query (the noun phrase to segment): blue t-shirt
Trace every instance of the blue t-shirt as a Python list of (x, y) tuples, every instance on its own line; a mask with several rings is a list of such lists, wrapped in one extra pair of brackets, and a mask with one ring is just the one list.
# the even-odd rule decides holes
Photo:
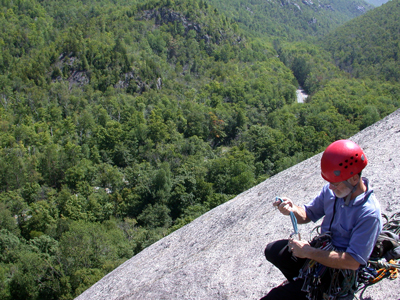
[(304, 207), (308, 218), (314, 222), (318, 221), (320, 218), (324, 217), (321, 226), (321, 233), (326, 233), (329, 229), (332, 217), (334, 217), (331, 228), (332, 244), (338, 250), (351, 254), (354, 259), (362, 265), (366, 265), (378, 237), (382, 228), (382, 223), (380, 206), (373, 191), (370, 187), (367, 178), (362, 178), (367, 188), (367, 192), (361, 194), (354, 199), (346, 207), (344, 198), (338, 198), (336, 202), (336, 210), (334, 215), (335, 194), (329, 188), (329, 184), (325, 185), (319, 195)]

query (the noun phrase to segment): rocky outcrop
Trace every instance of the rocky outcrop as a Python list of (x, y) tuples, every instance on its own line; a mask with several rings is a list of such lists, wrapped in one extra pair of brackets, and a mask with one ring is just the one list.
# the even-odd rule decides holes
[(194, 22), (190, 17), (180, 12), (178, 12), (166, 7), (160, 7), (162, 8), (147, 10), (143, 11), (138, 18), (147, 20), (154, 19), (156, 26), (160, 26), (164, 24), (172, 23), (181, 24), (183, 27), (186, 35), (190, 30), (194, 30), (197, 35), (197, 39), (201, 39), (207, 43), (213, 43), (220, 44), (224, 40), (229, 40), (233, 44), (238, 44), (242, 42), (243, 38), (235, 33), (229, 32), (231, 33), (226, 32), (227, 28), (220, 27), (211, 38), (210, 34), (209, 29), (207, 25)]
[(183, 14), (179, 12), (163, 7), (162, 8), (149, 10), (143, 12), (143, 18), (147, 20), (151, 19), (155, 19), (155, 23), (159, 26), (163, 24), (178, 22), (182, 24), (186, 32), (190, 30), (195, 30), (200, 35), (202, 28), (200, 24), (192, 22)]
[(361, 13), (365, 13), (366, 12), (366, 8), (363, 6), (357, 6), (357, 10), (361, 12)]
[[(102, 299), (200, 299), (204, 300), (229, 299), (239, 300), (258, 299), (284, 279), (278, 270), (264, 259), (263, 251), (266, 244), (276, 239), (287, 238), (292, 231), (290, 218), (283, 216), (273, 209), (271, 203), (276, 195), (287, 196), (299, 204), (304, 204), (317, 194), (324, 183), (320, 175), (319, 164), (321, 153), (270, 178), (226, 203), (217, 207), (180, 229), (147, 248), (107, 275), (78, 297), (77, 300)], [(382, 211), (388, 215), (400, 210), (400, 156), (398, 152), (400, 145), (400, 109), (379, 122), (367, 128), (351, 138), (362, 146), (369, 160), (363, 175), (369, 178), (381, 205)], [(359, 299), (388, 300), (398, 299), (398, 280), (385, 279), (357, 294)], [(308, 234), (315, 224), (299, 225), (302, 237), (307, 239)]]

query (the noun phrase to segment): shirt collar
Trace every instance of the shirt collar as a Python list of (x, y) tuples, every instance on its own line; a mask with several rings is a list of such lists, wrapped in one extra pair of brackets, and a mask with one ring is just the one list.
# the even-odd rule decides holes
[(369, 181), (367, 178), (363, 177), (362, 179), (366, 187), (366, 191), (357, 196), (356, 198), (350, 201), (350, 205), (354, 206), (358, 206), (364, 203), (365, 201), (368, 197), (373, 191), (371, 187), (370, 189)]

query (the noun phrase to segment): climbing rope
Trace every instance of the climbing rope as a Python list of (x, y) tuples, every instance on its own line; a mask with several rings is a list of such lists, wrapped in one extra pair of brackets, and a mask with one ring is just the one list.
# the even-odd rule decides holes
[(400, 260), (391, 260), (387, 262), (383, 260), (379, 260), (377, 261), (370, 261), (369, 264), (373, 266), (375, 266), (374, 267), (376, 271), (375, 276), (369, 279), (369, 284), (373, 284), (379, 281), (384, 278), (395, 279), (397, 278), (399, 274), (400, 264)]
[(390, 231), (398, 235), (400, 234), (400, 213), (394, 213), (389, 219), (386, 215), (382, 214), (382, 215), (386, 220), (386, 222), (383, 227), (383, 230)]
[[(290, 238), (297, 234), (299, 239), (300, 240), (301, 240), (301, 236), (299, 232), (297, 223), (297, 219), (293, 211), (290, 211), (290, 216), (292, 224), (294, 231), (290, 236)], [(275, 201), (280, 201), (282, 203), (284, 202), (283, 199), (277, 196), (275, 199)]]
[(300, 240), (301, 240), (301, 236), (298, 230), (297, 221), (297, 219), (294, 213), (295, 212), (290, 211), (290, 215), (292, 224), (294, 231), (291, 235), (292, 238), (292, 236), (297, 234), (299, 239)]
[[(379, 253), (381, 258), (370, 258), (367, 266), (363, 268), (358, 271), (358, 279), (360, 286), (358, 290), (378, 282), (385, 278), (394, 279), (398, 278), (399, 274), (400, 266), (400, 261), (399, 252), (393, 252), (393, 250), (389, 250), (385, 256), (383, 252)], [(394, 243), (392, 247), (396, 247), (398, 244), (398, 240), (391, 238), (400, 235), (400, 213), (395, 213), (389, 219), (386, 215), (382, 214), (382, 216), (386, 221), (382, 228), (382, 233), (393, 233), (393, 235), (383, 236), (383, 240), (390, 243)], [(391, 256), (387, 256), (390, 252)], [(387, 257), (389, 261), (385, 258), (383, 256)]]

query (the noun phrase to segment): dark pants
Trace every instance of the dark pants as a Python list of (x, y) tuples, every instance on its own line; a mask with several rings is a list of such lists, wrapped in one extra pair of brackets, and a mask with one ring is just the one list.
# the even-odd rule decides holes
[(295, 281), (292, 279), (298, 276), (300, 270), (303, 266), (306, 259), (295, 258), (288, 250), (288, 240), (278, 240), (267, 245), (265, 252), (266, 259), (278, 268), (283, 274), (289, 282), (274, 288), (265, 296), (260, 300), (288, 300), (292, 299), (299, 300), (306, 299), (306, 293), (301, 291), (304, 281), (302, 278)]

